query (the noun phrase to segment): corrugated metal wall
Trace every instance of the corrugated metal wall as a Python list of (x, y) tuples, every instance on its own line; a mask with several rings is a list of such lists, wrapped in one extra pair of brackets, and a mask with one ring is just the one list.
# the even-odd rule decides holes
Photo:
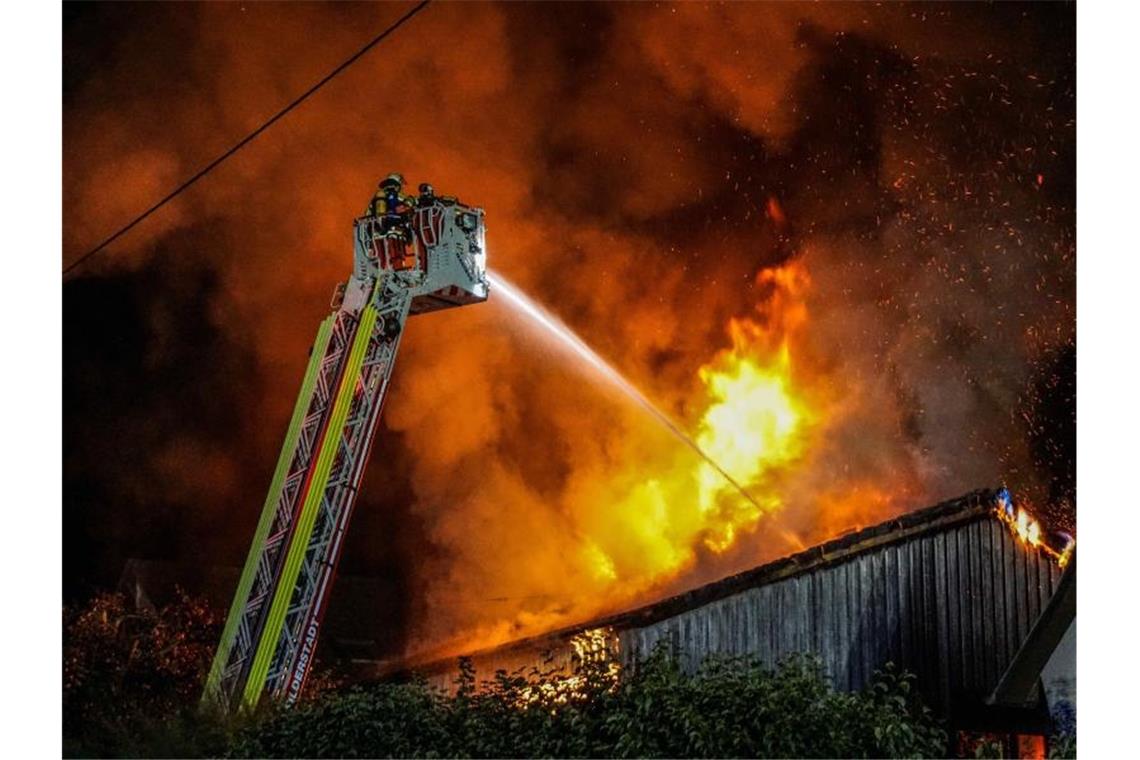
[[(672, 646), (687, 667), (694, 667), (709, 654), (754, 655), (769, 665), (796, 651), (817, 653), (837, 688), (848, 691), (864, 687), (875, 671), (890, 661), (916, 674), (928, 705), (945, 715), (951, 704), (982, 699), (990, 693), (1059, 583), (1060, 569), (1044, 554), (1019, 542), (991, 511), (975, 512), (956, 522), (864, 549), (856, 548), (843, 558), (824, 560), (800, 573), (740, 590), (716, 600), (640, 625), (630, 618), (614, 625), (624, 662), (646, 656), (659, 641)], [(473, 657), (479, 679), (490, 678), (494, 671), (567, 666), (571, 656), (566, 634), (554, 638), (511, 645)], [(446, 670), (433, 669), (428, 680), (445, 689), (455, 676), (454, 661)]]

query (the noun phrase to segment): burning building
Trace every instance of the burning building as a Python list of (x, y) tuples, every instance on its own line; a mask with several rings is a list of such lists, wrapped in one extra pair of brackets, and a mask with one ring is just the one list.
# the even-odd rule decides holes
[[(620, 667), (628, 666), (661, 644), (670, 648), (689, 669), (710, 655), (750, 655), (771, 666), (792, 653), (817, 654), (836, 688), (855, 691), (868, 684), (874, 672), (891, 662), (914, 673), (925, 701), (955, 729), (1037, 735), (1050, 733), (1049, 699), (1041, 675), (1065, 634), (1075, 627), (1075, 546), (1068, 538), (1047, 541), (1035, 520), (1012, 505), (1007, 492), (982, 490), (848, 534), (787, 557), (646, 606), (468, 654), (478, 679), (490, 679), (496, 670), (572, 669), (585, 650), (610, 657)], [(453, 687), (459, 664), (455, 657), (428, 658), (376, 666), (373, 676), (388, 677), (402, 670), (415, 670), (441, 689)]]
[[(599, 393), (597, 364), (552, 359), (555, 340), (536, 339), (507, 296), (410, 334), (346, 553), (345, 574), (385, 578), (384, 594), (332, 601), (330, 615), (358, 618), (364, 608), (387, 627), (380, 657), (404, 655), (445, 678), (455, 652), (474, 651), (481, 671), (548, 646), (558, 653), (581, 631), (612, 627), (623, 659), (659, 640), (709, 641), (692, 650), (780, 654), (808, 641), (845, 688), (888, 654), (946, 692), (949, 706), (986, 701), (1054, 586), (1032, 604), (1018, 561), (1048, 555), (1028, 521), (986, 551), (1013, 559), (1015, 603), (984, 596), (980, 578), (943, 562), (976, 528), (904, 510), (961, 492), (961, 483), (1005, 483), (1073, 528), (1075, 346), (1075, 15), (1071, 6), (778, 4), (572, 6), (555, 15), (522, 3), (426, 13), (390, 56), (361, 61), (356, 78), (326, 92), (227, 182), (202, 185), (97, 268), (65, 286), (67, 588), (106, 585), (128, 555), (232, 566), (243, 556), (292, 405), (314, 322), (327, 311), (329, 284), (341, 276), (349, 218), (375, 181), (375, 163), (412, 167), (493, 213), (495, 267), (562, 317), (753, 496), (752, 501), (636, 406)], [(206, 134), (230, 134), (307, 82), (384, 11), (376, 6), (232, 8), (209, 5), (147, 10), (83, 6), (68, 13), (66, 248), (78, 248), (199, 162)], [(910, 628), (933, 616), (934, 642), (964, 620), (977, 627), (951, 652), (925, 657)], [(1001, 610), (1004, 640), (984, 628), (989, 605)], [(955, 614), (930, 602), (956, 581)], [(422, 39), (461, 40), (423, 58)], [(281, 38), (315, 42), (279, 59)], [(723, 616), (735, 639), (700, 617), (706, 609)], [(834, 607), (800, 609), (826, 590)], [(834, 542), (819, 544), (846, 529), (883, 523)], [(759, 624), (795, 627), (788, 640)], [(982, 670), (972, 657), (992, 651), (995, 661)]]
[[(307, 361), (314, 325), (327, 314), (331, 285), (343, 277), (351, 224), (381, 173), (397, 166), (488, 208), (492, 265), (576, 331), (757, 498), (759, 509), (634, 404), (615, 399), (586, 361), (566, 361), (512, 309), (503, 287), (480, 308), (432, 314), (408, 335), (345, 552), (344, 575), (384, 576), (402, 605), (386, 609), (391, 657), (452, 642), (451, 651), (472, 651), (621, 611), (718, 579), (985, 483), (1007, 483), (1041, 511), (1074, 512), (1070, 403), (1075, 337), (1075, 13), (1071, 6), (782, 4), (570, 5), (557, 14), (519, 3), (433, 10), (305, 107), (287, 130), (269, 130), (229, 181), (201, 183), (65, 285), (65, 583), (69, 598), (113, 584), (127, 556), (232, 566), (244, 559)], [(65, 242), (69, 259), (197, 167), (213, 145), (304, 89), (394, 8), (375, 6), (204, 6), (151, 7), (77, 6), (67, 12)], [(422, 40), (463, 40), (434, 50), (427, 65)], [(280, 39), (312, 42), (281, 57)]]

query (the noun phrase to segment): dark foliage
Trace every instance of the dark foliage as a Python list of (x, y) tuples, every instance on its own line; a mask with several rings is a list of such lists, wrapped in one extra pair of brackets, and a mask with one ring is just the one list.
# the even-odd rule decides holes
[(1071, 702), (1064, 700), (1057, 704), (1052, 711), (1052, 715), (1055, 732), (1050, 740), (1049, 753), (1049, 758), (1063, 758), (1068, 759), (1076, 757), (1076, 715), (1074, 706)]
[(183, 595), (160, 610), (134, 610), (121, 595), (101, 595), (84, 608), (64, 611), (64, 756), (405, 757), (729, 757), (885, 757), (944, 756), (947, 737), (913, 690), (913, 677), (887, 668), (865, 692), (850, 694), (833, 691), (816, 660), (795, 656), (772, 670), (751, 659), (710, 659), (694, 673), (685, 672), (663, 649), (623, 672), (604, 658), (580, 663), (572, 676), (560, 672), (498, 673), (491, 681), (477, 684), (470, 664), (463, 661), (453, 697), (432, 690), (424, 682), (386, 683), (336, 690), (318, 673), (316, 694), (292, 710), (265, 708), (254, 716), (227, 723), (197, 710), (197, 702), (219, 632), (219, 616), (200, 601)]
[(431, 692), (423, 683), (373, 685), (329, 696), (300, 709), (271, 715), (237, 733), (230, 754), (245, 757), (548, 757), (904, 757), (945, 755), (947, 736), (913, 692), (912, 677), (889, 670), (879, 675), (870, 689), (851, 695), (832, 690), (816, 661), (792, 657), (774, 671), (748, 659), (714, 659), (689, 675), (662, 651), (617, 678), (605, 663), (584, 664), (571, 679), (554, 673), (500, 674), (477, 690), (470, 669), (465, 669), (454, 698)]
[(158, 610), (134, 610), (121, 594), (102, 594), (81, 608), (65, 609), (63, 664), (63, 747), (65, 756), (155, 756), (215, 754), (225, 746), (221, 727), (200, 720), (194, 710), (220, 631), (220, 618), (204, 601), (180, 594), (175, 601)]

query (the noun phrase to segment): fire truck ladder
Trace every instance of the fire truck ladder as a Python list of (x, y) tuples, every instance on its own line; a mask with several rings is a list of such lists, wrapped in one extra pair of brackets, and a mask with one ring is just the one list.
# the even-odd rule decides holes
[(265, 693), (290, 705), (300, 696), (313, 660), (319, 629), (392, 371), (408, 315), (484, 301), (487, 295), (483, 210), (466, 206), (451, 198), (423, 197), (398, 225), (369, 215), (356, 220), (356, 245), (353, 275), (334, 295), (334, 310), (319, 327), (285, 440), (206, 684), (202, 703), (225, 710), (253, 709)]

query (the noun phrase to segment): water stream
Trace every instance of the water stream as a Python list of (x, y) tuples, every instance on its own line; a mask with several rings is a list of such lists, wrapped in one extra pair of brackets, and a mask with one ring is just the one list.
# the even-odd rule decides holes
[[(640, 406), (662, 425), (678, 440), (687, 446), (707, 463), (746, 500), (756, 507), (759, 514), (768, 513), (748, 491), (705, 451), (666, 414), (615, 368), (592, 349), (572, 330), (500, 274), (492, 271), (487, 274), (492, 288), (491, 298), (497, 299), (501, 297), (511, 308), (557, 339), (559, 344), (585, 363), (604, 379)], [(783, 535), (789, 542), (802, 547), (802, 543), (794, 536)], [(787, 532), (780, 529), (781, 536)]]

